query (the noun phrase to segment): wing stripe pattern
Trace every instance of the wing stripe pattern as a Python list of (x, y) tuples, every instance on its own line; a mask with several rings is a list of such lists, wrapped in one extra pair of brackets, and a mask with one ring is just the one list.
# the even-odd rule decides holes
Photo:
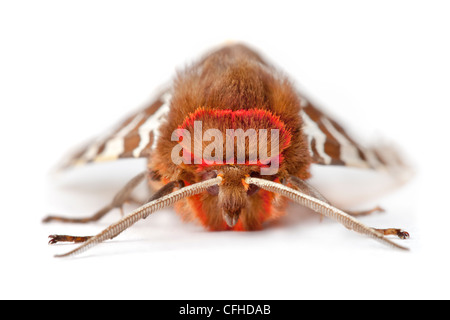
[[(300, 113), (303, 120), (303, 132), (308, 143), (313, 162), (325, 165), (341, 165), (353, 167), (377, 169), (378, 170), (390, 167), (404, 166), (396, 151), (387, 147), (379, 148), (364, 148), (353, 140), (338, 123), (313, 106), (309, 101), (300, 96), (302, 109)], [(69, 159), (61, 168), (83, 165), (92, 162), (110, 161), (122, 158), (133, 158), (148, 157), (154, 148), (159, 136), (158, 128), (170, 109), (172, 95), (170, 91), (166, 91), (151, 105), (129, 117), (113, 130), (102, 137), (88, 144)]]
[(327, 138), (326, 134), (319, 128), (318, 124), (311, 119), (305, 111), (301, 113), (303, 120), (303, 131), (307, 138), (311, 155), (315, 158), (321, 159), (324, 164), (329, 164), (332, 162), (332, 158), (325, 152), (325, 145)]
[(328, 165), (340, 165), (363, 168), (368, 168), (380, 170), (391, 167), (403, 166), (401, 159), (397, 156), (396, 151), (387, 147), (379, 148), (364, 148), (353, 140), (340, 125), (316, 108), (301, 96), (301, 102), (302, 110), (299, 112), (303, 120), (303, 132), (309, 144), (309, 149), (314, 162), (319, 164)]
[(71, 157), (61, 166), (63, 168), (82, 165), (92, 162), (98, 162), (115, 160), (119, 158), (136, 158), (148, 156), (156, 145), (156, 141), (159, 134), (158, 128), (165, 116), (169, 111), (172, 94), (167, 90), (152, 104), (148, 107), (129, 117), (113, 130), (104, 135), (100, 138), (89, 143), (83, 148)]
[(140, 142), (138, 147), (134, 149), (132, 153), (135, 158), (140, 157), (148, 155), (144, 150), (151, 150), (154, 146), (157, 139), (159, 135), (158, 128), (161, 123), (162, 118), (169, 112), (171, 96), (171, 93), (167, 93), (162, 96), (163, 103), (161, 107), (157, 109), (153, 116), (149, 117), (140, 127), (139, 125), (138, 133), (140, 138)]

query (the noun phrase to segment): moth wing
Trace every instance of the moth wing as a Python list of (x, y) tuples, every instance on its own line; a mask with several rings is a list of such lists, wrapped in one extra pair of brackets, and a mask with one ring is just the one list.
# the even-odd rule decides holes
[(314, 163), (325, 165), (335, 165), (369, 169), (393, 171), (398, 168), (407, 168), (396, 150), (390, 146), (385, 146), (367, 147), (360, 144), (348, 134), (346, 130), (337, 122), (316, 107), (303, 97), (300, 96), (302, 108), (300, 112), (303, 122), (303, 131), (309, 146), (309, 150)]
[(98, 138), (91, 141), (67, 158), (59, 168), (64, 169), (71, 167), (84, 165), (88, 163), (97, 162), (111, 161), (123, 158), (141, 158), (148, 157), (155, 146), (159, 134), (158, 129), (161, 123), (169, 110), (171, 95), (170, 91), (166, 90), (159, 95), (149, 106), (131, 115), (108, 132)]

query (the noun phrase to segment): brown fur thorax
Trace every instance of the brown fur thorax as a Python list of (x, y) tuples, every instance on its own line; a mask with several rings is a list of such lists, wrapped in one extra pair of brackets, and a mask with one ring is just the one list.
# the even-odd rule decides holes
[[(308, 179), (311, 159), (307, 144), (301, 131), (302, 123), (299, 97), (289, 81), (253, 51), (242, 45), (232, 45), (209, 54), (199, 62), (179, 73), (174, 83), (170, 110), (165, 121), (160, 128), (161, 134), (154, 153), (149, 161), (149, 168), (168, 181), (182, 180), (189, 184), (201, 181), (206, 172), (212, 171), (213, 167), (205, 167), (194, 164), (186, 164), (176, 165), (170, 161), (172, 150), (179, 142), (171, 140), (172, 133), (199, 110), (209, 110), (215, 112), (238, 112), (257, 109), (263, 111), (277, 119), (290, 135), (289, 145), (282, 152), (282, 160), (276, 176), (262, 176), (270, 180), (283, 179), (292, 174), (303, 179)], [(271, 205), (273, 196), (266, 192), (258, 191), (249, 196), (241, 180), (247, 175), (259, 173), (259, 166), (231, 165), (214, 166), (214, 174), (223, 174), (224, 181), (217, 195), (207, 194), (181, 201), (177, 207), (187, 219), (198, 219), (208, 228), (217, 230), (233, 228), (243, 230), (259, 229), (264, 221), (280, 215), (280, 209)], [(269, 124), (263, 120), (251, 119), (251, 123), (234, 123), (235, 127), (261, 129), (267, 129)], [(203, 123), (203, 130), (211, 128), (224, 128), (225, 117), (214, 121), (205, 117)], [(222, 212), (231, 219), (227, 225), (222, 217)], [(238, 217), (240, 222), (235, 225), (233, 219)]]

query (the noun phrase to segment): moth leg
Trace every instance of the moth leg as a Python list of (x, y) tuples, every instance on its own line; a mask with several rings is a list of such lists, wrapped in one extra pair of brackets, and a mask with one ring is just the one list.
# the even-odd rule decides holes
[(367, 226), (345, 212), (321, 200), (290, 187), (277, 182), (264, 179), (247, 176), (245, 179), (245, 183), (249, 185), (253, 184), (260, 188), (283, 196), (294, 202), (299, 204), (333, 220), (339, 223), (348, 229), (367, 236), (401, 250), (410, 250), (406, 247), (402, 246), (384, 236), (387, 234), (395, 234), (398, 236), (406, 238), (409, 233), (396, 229), (377, 229)]
[(143, 201), (138, 199), (133, 196), (131, 196), (124, 202), (127, 203), (133, 204), (141, 206), (146, 203), (144, 202)]
[[(299, 177), (292, 176), (288, 179), (288, 183), (292, 185), (294, 189), (296, 189), (306, 194), (316, 198), (326, 203), (332, 205), (320, 192), (310, 185), (305, 181), (298, 178)], [(380, 229), (372, 228), (375, 230), (385, 235), (394, 235), (402, 239), (407, 239), (410, 237), (409, 233), (401, 229), (392, 228), (384, 229)], [(346, 213), (352, 216), (362, 216), (370, 214), (374, 212), (384, 212), (384, 209), (378, 206), (372, 209), (361, 211), (354, 211), (342, 210)], [(321, 220), (324, 218), (321, 214)]]
[[(305, 181), (295, 176), (291, 176), (288, 180), (289, 184), (291, 184), (293, 188), (306, 194), (316, 198), (328, 204), (332, 205), (320, 192)], [(385, 210), (377, 205), (376, 207), (369, 210), (355, 211), (343, 210), (348, 214), (352, 216), (361, 216), (368, 215), (375, 212), (384, 212)]]
[(379, 206), (377, 206), (369, 210), (355, 211), (350, 211), (346, 210), (345, 212), (352, 216), (363, 216), (368, 215), (375, 212), (385, 212), (385, 210)]
[(93, 236), (77, 236), (59, 235), (49, 235), (50, 241), (47, 243), (51, 245), (60, 242), (64, 242), (81, 243), (86, 241), (90, 239)]
[[(50, 235), (48, 244), (51, 245), (62, 242), (81, 243), (88, 241), (89, 239), (93, 237), (94, 236), (78, 236), (60, 235)], [(115, 237), (113, 237), (109, 239), (113, 239)]]
[(401, 239), (407, 239), (410, 237), (409, 233), (401, 229), (392, 228), (384, 229), (378, 229), (374, 228), (374, 230), (381, 233), (385, 235), (394, 235)]
[[(168, 183), (160, 189), (145, 202), (144, 204), (152, 201), (162, 197), (171, 193), (176, 188), (184, 188), (184, 182), (180, 180), (178, 181), (173, 181)], [(51, 245), (61, 242), (65, 242), (80, 243), (87, 241), (94, 236), (80, 236), (58, 235), (49, 235), (50, 240), (49, 243)], [(109, 238), (112, 239), (119, 235), (122, 232), (120, 232)]]
[(46, 223), (53, 221), (57, 221), (67, 223), (87, 223), (97, 221), (104, 217), (107, 213), (116, 208), (119, 208), (123, 215), (123, 205), (128, 201), (132, 200), (131, 196), (131, 192), (143, 181), (147, 174), (147, 172), (142, 172), (129, 181), (114, 197), (112, 201), (107, 205), (99, 210), (93, 215), (89, 217), (81, 218), (68, 218), (60, 216), (49, 216), (44, 219), (43, 222)]
[[(154, 200), (158, 199), (171, 193), (172, 193), (175, 188), (181, 189), (182, 188), (186, 186), (182, 180), (177, 180), (179, 181), (172, 181), (168, 183), (161, 188), (150, 197), (145, 203), (148, 203)], [(144, 220), (148, 217), (143, 217)]]

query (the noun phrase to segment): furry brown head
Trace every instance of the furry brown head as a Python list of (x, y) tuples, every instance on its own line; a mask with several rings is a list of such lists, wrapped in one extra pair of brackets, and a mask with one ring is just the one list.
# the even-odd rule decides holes
[[(189, 184), (201, 181), (214, 174), (222, 174), (224, 180), (217, 190), (197, 197), (193, 197), (179, 204), (178, 208), (188, 219), (197, 218), (206, 226), (212, 229), (259, 229), (262, 222), (277, 214), (277, 207), (282, 201), (277, 202), (264, 192), (249, 190), (242, 182), (246, 175), (261, 175), (261, 168), (268, 163), (230, 163), (224, 154), (222, 165), (217, 165), (202, 155), (209, 144), (202, 140), (195, 147), (194, 121), (199, 120), (202, 124), (202, 134), (209, 129), (219, 129), (226, 136), (225, 129), (278, 129), (280, 133), (278, 142), (280, 147), (278, 154), (272, 154), (269, 146), (267, 151), (269, 158), (279, 157), (279, 168), (273, 175), (262, 177), (270, 180), (283, 179), (290, 175), (295, 175), (304, 179), (309, 178), (309, 167), (311, 160), (306, 141), (301, 133), (302, 121), (299, 115), (300, 107), (298, 96), (287, 79), (266, 63), (254, 52), (240, 45), (227, 47), (212, 53), (193, 66), (180, 73), (174, 85), (170, 111), (161, 132), (154, 158), (150, 164), (151, 168), (167, 180), (182, 180)], [(174, 151), (181, 143), (192, 162), (175, 163), (171, 161)], [(174, 132), (178, 129), (186, 129), (193, 138), (191, 141), (172, 139)], [(251, 141), (247, 140), (244, 154), (248, 160)], [(209, 153), (213, 159), (217, 154), (215, 150)], [(200, 155), (200, 162), (195, 156)], [(270, 147), (272, 141), (268, 139)]]

